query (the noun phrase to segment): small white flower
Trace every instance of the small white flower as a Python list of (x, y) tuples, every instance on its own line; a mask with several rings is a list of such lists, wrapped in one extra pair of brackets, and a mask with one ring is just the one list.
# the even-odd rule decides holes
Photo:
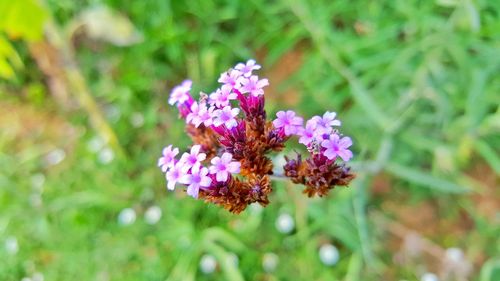
[(95, 136), (97, 137), (93, 137), (87, 144), (87, 146), (88, 150), (95, 153), (101, 150), (105, 144), (102, 138)]
[(44, 281), (44, 275), (42, 273), (38, 272), (34, 273), (32, 277), (32, 281)]
[(119, 213), (118, 220), (119, 224), (124, 225), (129, 225), (134, 223), (136, 219), (136, 212), (131, 208), (125, 208)]
[(108, 147), (106, 147), (99, 152), (98, 157), (99, 162), (103, 164), (109, 164), (114, 158), (114, 153), (112, 149)]
[(295, 223), (291, 215), (287, 213), (284, 213), (280, 214), (276, 221), (275, 225), (278, 231), (282, 233), (287, 234), (293, 231), (295, 226)]
[(279, 263), (279, 258), (275, 253), (269, 252), (270, 253), (265, 253), (263, 256), (262, 263), (263, 270), (269, 273), (275, 271)]
[(422, 275), (420, 280), (423, 281), (439, 281), (439, 278), (433, 273), (431, 273), (427, 272)]
[(234, 265), (236, 268), (239, 264), (239, 258), (237, 254), (233, 253), (229, 253), (229, 254), (228, 258), (230, 263)]
[(338, 262), (339, 258), (339, 254), (338, 249), (333, 245), (329, 244), (325, 244), (320, 247), (319, 252), (319, 256), (322, 263), (328, 266), (332, 266), (336, 264)]
[(162, 211), (160, 207), (156, 206), (150, 206), (146, 211), (144, 215), (144, 217), (147, 223), (152, 225), (157, 223), (161, 218), (162, 214)]
[(47, 154), (46, 157), (46, 163), (52, 166), (56, 165), (60, 163), (65, 159), (66, 153), (61, 149), (55, 149)]
[(41, 192), (43, 191), (43, 185), (45, 182), (45, 176), (41, 173), (37, 173), (31, 176), (31, 185), (34, 190)]
[(5, 248), (7, 252), (8, 253), (13, 255), (17, 253), (19, 251), (19, 247), (17, 238), (12, 236), (9, 236), (5, 241)]
[(201, 257), (199, 265), (202, 272), (206, 274), (210, 274), (214, 272), (217, 266), (217, 262), (215, 258), (212, 255), (206, 254)]
[(445, 256), (447, 260), (451, 262), (456, 264), (461, 262), (463, 260), (464, 254), (462, 250), (458, 248), (453, 247), (451, 248), (446, 249)]
[(144, 117), (141, 113), (137, 112), (135, 112), (131, 115), (130, 120), (130, 122), (133, 127), (138, 128), (143, 126), (144, 124)]

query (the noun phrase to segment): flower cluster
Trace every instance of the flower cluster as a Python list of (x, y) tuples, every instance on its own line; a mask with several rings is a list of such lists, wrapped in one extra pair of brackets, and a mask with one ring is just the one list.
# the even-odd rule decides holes
[(191, 94), (192, 81), (187, 80), (173, 89), (168, 102), (178, 108), (180, 115), (186, 122), (186, 131), (195, 144), (177, 160), (179, 149), (170, 145), (163, 149), (162, 157), (158, 161), (158, 165), (166, 175), (168, 190), (174, 190), (177, 185), (185, 186), (188, 195), (222, 206), (235, 214), (243, 211), (249, 204), (257, 202), (264, 206), (269, 203), (268, 196), (272, 190), (269, 176), (273, 174), (273, 163), (267, 154), (281, 151), (289, 139), (296, 136), (301, 144), (305, 145), (310, 155), (304, 162), (300, 154), (294, 159), (287, 158), (283, 176), (289, 177), (292, 181), (306, 186), (304, 192), (310, 196), (317, 194), (322, 196), (337, 185), (347, 185), (355, 177), (345, 165), (353, 156), (349, 148), (352, 144), (350, 137), (342, 137), (337, 128), (341, 125), (334, 112), (327, 112), (322, 116), (314, 116), (304, 124), (304, 120), (293, 111), (279, 111), (275, 120), (268, 120), (264, 106), (264, 88), (269, 85), (269, 81), (258, 77), (253, 72), (262, 68), (253, 59), (244, 63), (239, 63), (233, 68), (221, 74), (218, 80), (222, 85), (211, 94), (200, 93), (200, 98), (196, 101)]

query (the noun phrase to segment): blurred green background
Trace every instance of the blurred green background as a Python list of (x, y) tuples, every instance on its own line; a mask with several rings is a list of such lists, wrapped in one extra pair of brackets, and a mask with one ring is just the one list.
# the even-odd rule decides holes
[[(306, 1), (302, 0), (194, 1), (0, 0), (0, 280), (363, 280), (500, 280), (500, 156), (500, 1), (481, 0)], [(194, 80), (195, 90), (214, 91), (219, 74), (238, 62), (254, 57), (263, 67), (259, 74), (271, 81), (266, 93), (268, 115), (290, 107), (306, 117), (335, 110), (343, 124), (343, 132), (353, 138), (355, 157), (352, 164), (358, 176), (349, 188), (337, 188), (326, 198), (309, 199), (301, 194), (302, 187), (277, 181), (268, 208), (253, 206), (238, 216), (186, 196), (183, 191), (166, 192), (164, 177), (155, 164), (163, 146), (173, 143), (184, 148), (190, 144), (175, 110), (166, 103), (171, 88), (186, 78)]]

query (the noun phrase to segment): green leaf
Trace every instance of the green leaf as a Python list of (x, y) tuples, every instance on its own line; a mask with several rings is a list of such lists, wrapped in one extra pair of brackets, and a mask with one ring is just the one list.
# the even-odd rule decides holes
[(395, 176), (426, 188), (437, 191), (453, 193), (463, 193), (469, 191), (469, 188), (464, 187), (443, 179), (435, 177), (429, 174), (394, 163), (388, 163), (386, 167), (387, 171)]

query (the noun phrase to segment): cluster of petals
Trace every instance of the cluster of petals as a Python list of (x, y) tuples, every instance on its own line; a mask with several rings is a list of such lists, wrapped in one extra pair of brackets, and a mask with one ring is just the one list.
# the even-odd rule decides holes
[(227, 152), (223, 153), (221, 157), (215, 157), (211, 159), (212, 165), (207, 168), (202, 165), (206, 158), (206, 154), (201, 151), (201, 145), (194, 145), (189, 152), (184, 152), (178, 161), (175, 157), (179, 152), (179, 148), (173, 148), (171, 144), (163, 149), (162, 157), (159, 158), (158, 165), (165, 174), (167, 182), (167, 188), (173, 191), (178, 183), (187, 186), (187, 194), (197, 199), (200, 189), (209, 188), (214, 182), (226, 182), (230, 178), (232, 174), (236, 174), (240, 172), (240, 163), (233, 160), (232, 154)]

